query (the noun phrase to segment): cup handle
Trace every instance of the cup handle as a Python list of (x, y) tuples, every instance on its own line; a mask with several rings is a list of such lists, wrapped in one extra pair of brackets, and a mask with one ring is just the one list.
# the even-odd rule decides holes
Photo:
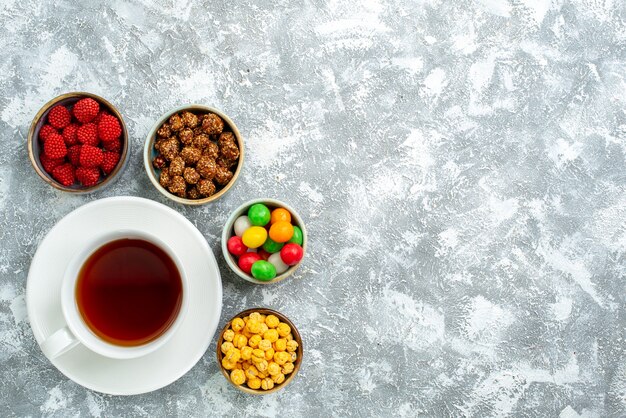
[(58, 330), (40, 344), (41, 350), (48, 359), (53, 359), (65, 353), (80, 343), (77, 339), (66, 326)]

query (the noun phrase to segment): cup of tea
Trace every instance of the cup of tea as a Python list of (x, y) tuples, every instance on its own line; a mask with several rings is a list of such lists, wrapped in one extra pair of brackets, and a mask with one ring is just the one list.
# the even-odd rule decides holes
[(99, 354), (110, 358), (121, 359), (135, 358), (149, 354), (165, 344), (172, 336), (183, 320), (187, 310), (187, 280), (180, 260), (169, 246), (153, 235), (140, 231), (123, 230), (108, 233), (96, 238), (70, 261), (61, 285), (61, 305), (66, 324), (41, 343), (41, 349), (48, 358), (54, 359), (80, 344)]

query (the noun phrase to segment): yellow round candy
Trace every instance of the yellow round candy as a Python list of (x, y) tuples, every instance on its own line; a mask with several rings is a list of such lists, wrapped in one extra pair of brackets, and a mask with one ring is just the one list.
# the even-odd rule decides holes
[(241, 358), (241, 354), (240, 350), (236, 348), (231, 348), (226, 354), (224, 358), (225, 359), (230, 363), (236, 363)]
[[(279, 221), (271, 225), (269, 232), (270, 238), (276, 242), (283, 243), (288, 241), (292, 238), (294, 231), (293, 226), (288, 222), (283, 221)], [(245, 238), (245, 232), (243, 237)], [(245, 239), (244, 243), (245, 245)]]
[(294, 340), (288, 340), (286, 344), (286, 350), (289, 352), (295, 352), (298, 346), (298, 343)]
[(232, 330), (236, 332), (237, 332), (241, 331), (244, 327), (245, 326), (245, 322), (240, 318), (236, 318), (232, 320), (231, 326)]
[(266, 351), (265, 352), (265, 359), (269, 361), (272, 360), (275, 353), (275, 350), (272, 348), (271, 348)]
[(276, 328), (280, 322), (279, 319), (274, 315), (271, 314), (267, 316), (265, 320), (265, 324), (270, 328)]
[(262, 328), (261, 323), (256, 320), (252, 319), (251, 318), (246, 325), (246, 330), (247, 328), (249, 332), (253, 334), (258, 334), (261, 332)]
[(248, 379), (256, 378), (258, 375), (258, 371), (254, 365), (250, 366), (246, 369), (244, 369), (245, 374)]
[(255, 377), (248, 379), (247, 384), (249, 388), (254, 389), (259, 389), (261, 386), (261, 381), (259, 378)]
[(294, 364), (290, 362), (288, 362), (284, 364), (282, 368), (282, 373), (286, 375), (292, 373), (294, 369)]
[(257, 334), (258, 335), (253, 335), (249, 338), (248, 343), (248, 345), (252, 348), (256, 348), (261, 340), (262, 340), (262, 338), (261, 336)]
[(233, 342), (225, 341), (221, 346), (221, 350), (223, 354), (225, 354), (235, 346), (231, 343)]
[(266, 331), (263, 336), (264, 338), (272, 343), (278, 340), (279, 336), (278, 332), (276, 329), (272, 329)]
[(242, 236), (242, 240), (245, 246), (249, 248), (257, 248), (261, 246), (265, 243), (268, 234), (266, 228), (259, 226), (252, 226), (246, 230)]
[(284, 337), (285, 337), (290, 334), (291, 330), (288, 324), (284, 323), (279, 323), (276, 329), (277, 329), (279, 336)]
[(269, 328), (265, 322), (264, 322), (260, 324), (261, 328), (259, 333), (262, 334), (263, 334), (268, 331)]
[(235, 335), (232, 341), (235, 347), (240, 349), (246, 346), (247, 342), (248, 342), (248, 338), (242, 334), (235, 334)]
[(284, 351), (286, 350), (286, 346), (287, 340), (283, 338), (282, 338), (275, 340), (274, 347), (275, 351)]
[(244, 371), (240, 369), (236, 369), (231, 371), (230, 378), (232, 382), (236, 385), (240, 385), (246, 382), (246, 377)]
[(259, 342), (258, 347), (258, 348), (264, 351), (266, 351), (273, 347), (271, 341), (264, 339), (263, 339)]
[(277, 373), (279, 374), (272, 375), (271, 378), (274, 382), (276, 384), (280, 384), (284, 382), (285, 380), (285, 375), (282, 373)]
[(226, 358), (223, 358), (221, 363), (225, 370), (231, 370), (235, 368), (235, 364), (237, 364), (233, 362), (229, 362)]
[(281, 373), (281, 366), (276, 363), (272, 361), (268, 363), (268, 368), (267, 370), (269, 375), (275, 375)]
[(253, 350), (254, 349), (248, 346), (245, 346), (240, 349), (241, 353), (241, 359), (245, 361), (246, 360), (250, 360), (252, 355)]
[(261, 387), (264, 390), (269, 390), (273, 388), (274, 387), (274, 383), (272, 379), (270, 378), (265, 378), (262, 380)]
[(235, 334), (233, 330), (229, 329), (224, 332), (223, 337), (225, 341), (231, 341), (232, 343)]
[(289, 353), (285, 352), (276, 352), (274, 355), (274, 361), (280, 365), (283, 365), (291, 360), (291, 357)]
[(262, 319), (262, 315), (258, 312), (254, 312), (249, 315), (249, 319), (251, 319), (260, 322)]
[(258, 371), (263, 373), (267, 371), (269, 365), (268, 361), (264, 359), (260, 362), (256, 363), (256, 367)]

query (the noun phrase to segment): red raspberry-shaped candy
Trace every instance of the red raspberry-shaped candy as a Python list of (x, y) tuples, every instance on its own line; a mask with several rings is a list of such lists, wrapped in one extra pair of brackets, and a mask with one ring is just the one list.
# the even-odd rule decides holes
[(90, 122), (94, 120), (98, 114), (99, 110), (99, 105), (97, 101), (91, 98), (85, 98), (80, 100), (74, 105), (73, 109), (73, 113), (77, 120), (82, 123), (86, 123)]
[(43, 153), (41, 153), (40, 156), (40, 160), (41, 164), (45, 171), (51, 174), (56, 167), (64, 163), (66, 159), (62, 158), (58, 158), (54, 159), (50, 158)]
[(69, 160), (73, 166), (78, 167), (80, 164), (80, 154), (82, 146), (83, 145), (75, 145), (68, 148), (67, 156)]
[(57, 158), (63, 158), (67, 153), (67, 149), (63, 138), (60, 134), (56, 133), (51, 133), (47, 138), (43, 146), (44, 152), (48, 157), (56, 159)]
[(103, 142), (111, 141), (120, 137), (122, 131), (121, 126), (117, 118), (111, 115), (103, 115), (100, 120), (98, 124), (98, 134), (100, 138)]
[(101, 165), (103, 161), (103, 151), (99, 148), (94, 146), (88, 145), (83, 145), (80, 151), (79, 161), (81, 166), (86, 167), (97, 167)]
[(74, 167), (68, 163), (60, 165), (55, 168), (52, 173), (53, 178), (63, 185), (65, 186), (69, 186), (73, 184), (75, 180), (75, 176)]
[(99, 124), (101, 119), (103, 115), (109, 115), (109, 113), (105, 110), (100, 110), (96, 117), (94, 118), (93, 123), (95, 123), (97, 125)]
[(42, 143), (46, 140), (50, 133), (58, 133), (58, 132), (55, 128), (48, 124), (44, 124), (46, 125), (43, 125), (39, 132), (39, 139), (40, 139)]
[(77, 133), (79, 126), (76, 124), (71, 124), (69, 125), (63, 129), (63, 131), (62, 135), (64, 139), (67, 146), (75, 145), (78, 142)]
[(105, 150), (114, 152), (119, 153), (121, 152), (121, 142), (120, 138), (118, 138), (111, 141), (103, 142), (103, 146)]
[(99, 169), (94, 167), (80, 167), (76, 169), (76, 177), (81, 184), (85, 186), (90, 187), (95, 185), (99, 182), (100, 173)]
[(88, 123), (79, 127), (77, 133), (77, 137), (79, 142), (85, 145), (89, 145), (96, 146), (98, 145), (99, 141), (97, 134), (97, 126), (92, 123)]
[(71, 119), (71, 115), (68, 109), (61, 105), (56, 105), (49, 111), (48, 116), (48, 121), (54, 128), (61, 129), (65, 127), (70, 124)]
[(115, 152), (106, 152), (105, 150), (103, 161), (101, 167), (104, 173), (108, 175), (114, 170), (118, 163), (120, 159), (120, 155)]

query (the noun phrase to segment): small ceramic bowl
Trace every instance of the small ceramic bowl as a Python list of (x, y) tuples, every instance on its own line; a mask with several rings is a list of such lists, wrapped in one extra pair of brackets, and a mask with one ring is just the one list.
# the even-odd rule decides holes
[[(246, 202), (233, 211), (224, 226), (222, 234), (222, 241), (221, 245), (224, 258), (231, 270), (244, 280), (256, 284), (261, 284), (265, 285), (280, 282), (293, 274), (298, 268), (306, 256), (307, 244), (307, 232), (303, 220), (299, 215), (292, 207), (281, 201), (269, 198), (261, 198)], [(227, 243), (229, 238), (235, 235), (233, 227), (234, 223), (239, 216), (245, 215), (250, 207), (257, 203), (263, 203), (272, 210), (275, 208), (280, 207), (287, 209), (291, 214), (292, 218), (292, 224), (299, 227), (302, 231), (303, 238), (302, 247), (304, 255), (301, 261), (290, 267), (283, 273), (268, 281), (260, 281), (249, 275), (239, 268), (236, 258), (228, 252)]]
[[(212, 107), (196, 104), (182, 106), (168, 111), (157, 120), (146, 138), (144, 149), (144, 164), (147, 175), (154, 186), (158, 191), (168, 198), (178, 203), (189, 205), (202, 205), (217, 200), (227, 192), (235, 183), (242, 169), (244, 160), (244, 151), (243, 140), (237, 127), (231, 119), (221, 111)], [(152, 163), (158, 152), (154, 147), (158, 130), (171, 116), (185, 110), (187, 110), (193, 113), (203, 112), (204, 113), (213, 113), (221, 117), (230, 130), (235, 135), (240, 154), (237, 165), (232, 178), (228, 184), (211, 196), (199, 199), (189, 199), (180, 197), (171, 193), (159, 183), (159, 178), (161, 170), (155, 168)]]
[[(59, 190), (76, 194), (83, 194), (103, 189), (113, 183), (121, 173), (127, 164), (129, 152), (129, 147), (128, 132), (124, 121), (120, 112), (109, 102), (103, 98), (94, 94), (85, 92), (71, 92), (59, 96), (51, 100), (42, 107), (34, 118), (29, 131), (27, 139), (27, 143), (29, 158), (33, 167), (37, 173), (46, 183)], [(57, 182), (50, 174), (46, 172), (41, 164), (39, 156), (41, 151), (42, 145), (38, 139), (41, 127), (45, 124), (49, 110), (56, 105), (59, 104), (66, 106), (71, 106), (79, 100), (88, 97), (92, 98), (98, 102), (100, 106), (108, 111), (118, 119), (122, 128), (122, 134), (121, 138), (122, 146), (120, 160), (114, 170), (99, 183), (95, 186), (85, 187), (79, 184), (75, 184), (70, 186), (65, 186)]]
[[(216, 349), (218, 366), (229, 383), (241, 391), (249, 394), (258, 395), (270, 394), (280, 390), (287, 386), (294, 378), (301, 366), (303, 355), (303, 348), (301, 335), (293, 323), (284, 315), (274, 310), (266, 308), (256, 308), (243, 311), (231, 318), (224, 327), (218, 338)], [(222, 366), (222, 359), (224, 355), (221, 351), (221, 346), (224, 341), (224, 333), (230, 326), (232, 321), (236, 318), (242, 318), (254, 312), (258, 312), (263, 315), (267, 315), (274, 314), (282, 322), (287, 323), (291, 329), (291, 333), (294, 340), (298, 343), (298, 347), (296, 351), (297, 358), (294, 364), (294, 368), (293, 372), (286, 376), (285, 381), (269, 390), (257, 389), (252, 389), (244, 385), (235, 385), (230, 378), (230, 372)]]

